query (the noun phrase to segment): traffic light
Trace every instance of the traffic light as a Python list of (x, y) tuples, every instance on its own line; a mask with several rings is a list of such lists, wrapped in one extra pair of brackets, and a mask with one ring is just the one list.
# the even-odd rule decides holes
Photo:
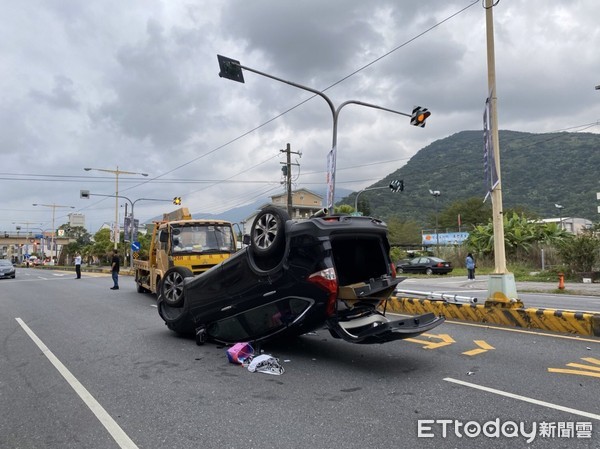
[(176, 205), (181, 205), (182, 203), (181, 197), (174, 197), (173, 200), (173, 204)]
[(394, 180), (390, 182), (389, 187), (390, 188), (392, 192), (396, 192), (403, 191), (404, 189), (404, 181), (402, 180)]
[(426, 119), (431, 115), (427, 108), (423, 108), (419, 106), (414, 106), (411, 116), (411, 122), (410, 120), (411, 125), (420, 127), (424, 127)]

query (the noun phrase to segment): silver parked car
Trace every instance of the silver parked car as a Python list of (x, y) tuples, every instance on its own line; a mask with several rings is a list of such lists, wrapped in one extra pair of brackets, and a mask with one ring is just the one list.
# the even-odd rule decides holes
[(16, 270), (13, 264), (8, 260), (4, 259), (0, 259), (0, 278), (15, 278), (16, 274)]

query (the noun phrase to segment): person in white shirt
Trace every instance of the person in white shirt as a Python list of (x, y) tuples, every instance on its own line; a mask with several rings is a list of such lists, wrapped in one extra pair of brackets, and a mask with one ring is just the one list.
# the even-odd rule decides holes
[(76, 279), (80, 279), (81, 277), (81, 263), (82, 259), (80, 254), (78, 253), (76, 253), (74, 260), (76, 275)]

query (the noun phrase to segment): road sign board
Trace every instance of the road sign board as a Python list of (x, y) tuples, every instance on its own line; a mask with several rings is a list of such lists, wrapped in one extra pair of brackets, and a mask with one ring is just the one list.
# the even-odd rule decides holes
[(140, 250), (141, 247), (140, 242), (136, 241), (134, 241), (133, 243), (132, 241), (131, 247), (132, 251), (136, 252)]

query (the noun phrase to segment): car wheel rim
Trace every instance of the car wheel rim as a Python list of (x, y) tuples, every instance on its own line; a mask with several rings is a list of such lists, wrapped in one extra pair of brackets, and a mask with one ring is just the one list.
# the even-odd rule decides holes
[(275, 240), (279, 231), (279, 226), (277, 218), (272, 214), (266, 214), (261, 217), (256, 225), (255, 230), (254, 241), (257, 247), (263, 249), (269, 248)]
[(182, 297), (183, 293), (183, 277), (178, 273), (172, 273), (164, 279), (164, 283), (163, 294), (165, 298), (168, 303), (175, 303)]

